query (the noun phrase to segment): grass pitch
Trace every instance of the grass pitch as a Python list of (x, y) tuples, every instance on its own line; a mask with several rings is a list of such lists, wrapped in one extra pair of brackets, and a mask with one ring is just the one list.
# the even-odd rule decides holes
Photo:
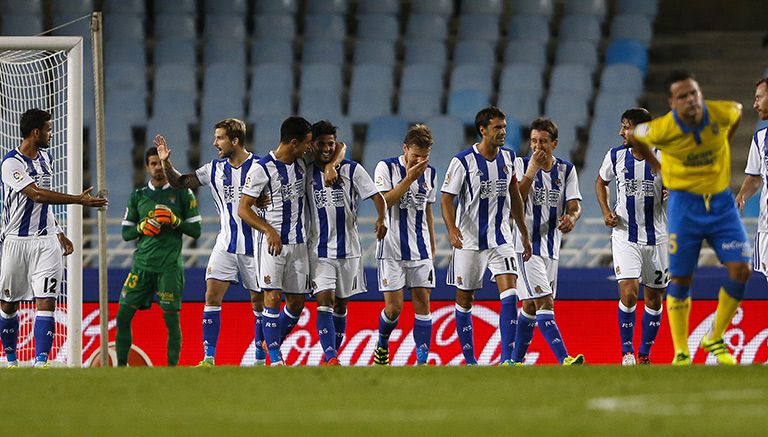
[(761, 366), (726, 368), (695, 366), (691, 368), (594, 366), (571, 368), (543, 366), (520, 368), (485, 367), (373, 368), (257, 368), (219, 367), (211, 369), (181, 368), (65, 369), (21, 369), (0, 371), (5, 401), (3, 435), (330, 435), (571, 435), (756, 435), (765, 433), (768, 414), (768, 368)]

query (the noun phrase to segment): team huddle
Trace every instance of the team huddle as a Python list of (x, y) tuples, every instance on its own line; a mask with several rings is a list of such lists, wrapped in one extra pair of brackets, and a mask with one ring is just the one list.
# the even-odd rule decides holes
[[(132, 194), (122, 223), (124, 240), (138, 239), (134, 264), (124, 284), (117, 317), (116, 351), (119, 365), (126, 365), (131, 344), (131, 320), (137, 310), (149, 308), (156, 295), (168, 330), (168, 365), (177, 365), (181, 346), (179, 315), (184, 278), (181, 251), (182, 235), (200, 237), (201, 219), (192, 189), (208, 184), (220, 218), (220, 229), (206, 269), (205, 305), (202, 318), (203, 358), (199, 366), (214, 367), (224, 294), (232, 283), (241, 283), (249, 291), (254, 315), (255, 364), (284, 365), (280, 347), (297, 323), (309, 292), (317, 299), (317, 327), (325, 365), (340, 365), (338, 355), (344, 340), (349, 298), (366, 291), (357, 221), (360, 202), (370, 199), (378, 211), (375, 224), (378, 287), (386, 302), (379, 317), (378, 340), (372, 359), (375, 365), (389, 365), (389, 338), (400, 318), (406, 287), (411, 293), (415, 319), (413, 333), (417, 365), (429, 364), (432, 330), (429, 293), (435, 286), (435, 236), (432, 204), (439, 200), (452, 252), (446, 283), (456, 288), (455, 311), (456, 331), (466, 365), (478, 365), (474, 350), (472, 311), (474, 292), (482, 287), (485, 270), (489, 270), (499, 292), (500, 365), (522, 365), (537, 327), (561, 365), (583, 365), (585, 356), (569, 353), (555, 319), (558, 262), (563, 236), (572, 230), (582, 214), (577, 170), (572, 163), (555, 155), (559, 133), (554, 121), (540, 117), (530, 124), (531, 156), (519, 157), (506, 146), (506, 116), (499, 108), (489, 107), (478, 111), (474, 125), (481, 140), (452, 158), (442, 182), (429, 162), (433, 141), (429, 127), (417, 123), (405, 134), (400, 155), (378, 161), (372, 177), (361, 164), (344, 158), (347, 146), (336, 137), (336, 127), (326, 120), (312, 124), (300, 117), (289, 117), (282, 123), (278, 147), (262, 158), (245, 149), (245, 123), (228, 118), (214, 125), (214, 145), (220, 156), (192, 173), (180, 174), (170, 162), (171, 151), (160, 134), (144, 157), (150, 183)], [(743, 298), (753, 252), (737, 211), (767, 180), (766, 129), (755, 134), (747, 168), (748, 176), (735, 200), (730, 191), (730, 140), (740, 120), (740, 103), (704, 100), (693, 75), (677, 71), (666, 81), (671, 112), (654, 120), (645, 109), (631, 108), (622, 115), (620, 133), (625, 143), (607, 151), (594, 185), (606, 226), (612, 228), (613, 263), (620, 294), (618, 317), (622, 365), (650, 364), (650, 352), (662, 322), (662, 297), (666, 290), (668, 317), (675, 350), (674, 364), (691, 364), (687, 325), (691, 306), (690, 288), (702, 241), (707, 240), (729, 272), (721, 287), (714, 323), (699, 345), (721, 364), (736, 364), (722, 336)], [(51, 345), (56, 287), (63, 270), (60, 254), (72, 253), (71, 244), (57, 228), (47, 204), (72, 203), (101, 207), (107, 200), (91, 197), (88, 190), (76, 197), (46, 190), (46, 174), (50, 175), (50, 117), (29, 122), (22, 117), (23, 144), (3, 158), (2, 170), (4, 207), (2, 240), (0, 336), (10, 366), (15, 364), (18, 301), (35, 296), (38, 310), (35, 324), (36, 362), (45, 366)], [(768, 272), (767, 188), (763, 187), (760, 224), (756, 241), (755, 270)], [(641, 344), (636, 356), (633, 343), (639, 285), (645, 286)], [(768, 79), (757, 84), (755, 109), (768, 120)], [(609, 182), (616, 183), (615, 207), (610, 204)]]

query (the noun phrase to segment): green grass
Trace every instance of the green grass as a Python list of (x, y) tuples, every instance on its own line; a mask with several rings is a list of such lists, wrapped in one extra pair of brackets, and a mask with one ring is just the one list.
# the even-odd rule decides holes
[(179, 368), (0, 370), (0, 383), (5, 394), (2, 431), (4, 435), (196, 435), (414, 435), (604, 435), (670, 435), (763, 434), (768, 416), (768, 369), (764, 366), (729, 368), (695, 366), (691, 368), (593, 366), (570, 368), (544, 366), (520, 368), (483, 367), (379, 368), (257, 368), (218, 367), (211, 369)]

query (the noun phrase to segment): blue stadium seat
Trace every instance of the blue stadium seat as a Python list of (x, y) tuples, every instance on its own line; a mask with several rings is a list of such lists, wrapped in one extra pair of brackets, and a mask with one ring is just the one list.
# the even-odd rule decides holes
[(516, 152), (514, 153), (519, 153), (522, 141), (521, 128), (516, 119), (510, 116), (506, 121), (507, 121), (506, 135), (505, 140), (505, 146)]
[(9, 14), (14, 15), (42, 15), (43, 11), (42, 4), (42, 0), (3, 0), (3, 14), (5, 15)]
[(618, 14), (643, 14), (651, 20), (655, 18), (658, 12), (658, 1), (640, 0), (616, 0), (615, 11)]
[(357, 38), (364, 40), (374, 40), (395, 42), (399, 37), (399, 27), (397, 19), (394, 15), (386, 15), (366, 14), (357, 16)]
[(426, 14), (439, 15), (448, 18), (453, 14), (454, 9), (453, 0), (411, 0), (411, 14)]
[[(397, 146), (402, 143), (409, 126), (408, 122), (400, 117), (392, 116), (384, 116), (375, 118), (369, 123), (366, 132), (365, 140), (366, 146), (370, 143), (388, 143), (393, 151), (398, 151)], [(384, 155), (379, 155), (376, 160), (381, 159)]]
[(215, 14), (244, 15), (247, 13), (248, 5), (248, 0), (204, 0), (204, 13), (208, 15)]
[(593, 86), (591, 72), (585, 67), (581, 65), (570, 64), (560, 65), (554, 67), (550, 79), (550, 94), (557, 93), (565, 93), (574, 94), (582, 96), (587, 96), (591, 95)]
[(346, 117), (340, 117), (329, 121), (337, 127), (337, 132), (336, 136), (338, 140), (346, 143), (348, 147), (346, 157), (349, 159), (350, 152), (352, 148), (352, 146), (354, 135), (353, 125), (351, 121)]
[(292, 41), (296, 35), (296, 20), (292, 15), (282, 14), (266, 14), (262, 15), (258, 15), (254, 17), (254, 37), (258, 39), (281, 40), (285, 40)]
[(376, 63), (394, 66), (396, 63), (395, 45), (390, 42), (385, 41), (365, 40), (358, 40), (355, 42), (354, 55), (354, 63), (358, 65), (363, 64)]
[(495, 45), (490, 41), (478, 40), (471, 40), (469, 41), (459, 41), (456, 45), (454, 50), (453, 61), (454, 65), (477, 64), (494, 66), (496, 61)]
[(578, 64), (583, 65), (593, 72), (594, 72), (598, 64), (598, 55), (596, 45), (585, 41), (563, 41), (558, 44), (555, 59), (555, 64)]
[(540, 70), (537, 66), (529, 64), (510, 64), (503, 67), (499, 85), (499, 93), (508, 93), (512, 91), (526, 91), (534, 94), (538, 96), (542, 96), (544, 88), (543, 83), (543, 78)]
[(346, 36), (346, 24), (343, 16), (338, 15), (320, 14), (309, 14), (305, 16), (304, 29), (304, 37), (309, 38), (339, 40), (343, 40)]
[(288, 93), (292, 92), (294, 83), (293, 72), (291, 66), (287, 64), (266, 63), (257, 66), (253, 69), (252, 78), (252, 90), (276, 90)]
[(170, 2), (166, 1), (157, 1), (153, 2), (154, 10), (154, 14), (181, 14), (194, 15), (197, 10), (196, 0), (175, 0)]
[(338, 93), (342, 90), (342, 74), (340, 65), (326, 64), (308, 64), (303, 67), (301, 71), (300, 86), (302, 93), (308, 90), (326, 89)]
[(104, 42), (104, 60), (107, 67), (111, 64), (126, 63), (138, 64), (142, 66), (146, 64), (146, 54), (143, 40), (121, 39), (113, 39)]
[(554, 9), (554, 0), (514, 0), (512, 7), (516, 15), (532, 15), (545, 17), (548, 21), (552, 16)]
[(601, 91), (614, 92), (628, 92), (634, 94), (637, 98), (641, 95), (644, 87), (643, 82), (643, 75), (639, 68), (634, 65), (626, 64), (613, 64), (604, 66), (600, 81), (600, 87)]
[(308, 120), (313, 121), (324, 119), (335, 119), (342, 116), (341, 95), (336, 91), (324, 88), (317, 88), (308, 92), (304, 90), (300, 95), (299, 106), (299, 113)]
[(614, 64), (627, 64), (634, 65), (640, 69), (644, 77), (646, 73), (648, 65), (648, 56), (646, 48), (639, 42), (631, 40), (621, 39), (610, 43), (606, 51), (605, 62), (606, 66)]
[(501, 108), (509, 118), (514, 119), (520, 125), (527, 125), (541, 114), (540, 103), (541, 95), (536, 92), (521, 90), (513, 90), (506, 92), (500, 92), (498, 98), (497, 106)]
[(431, 64), (441, 68), (445, 66), (447, 62), (447, 52), (446, 45), (443, 41), (414, 39), (415, 40), (406, 40), (405, 45), (405, 52), (404, 61), (406, 65), (423, 64)]
[(645, 15), (637, 14), (624, 14), (614, 16), (611, 25), (610, 35), (612, 39), (626, 39), (635, 40), (640, 42), (647, 47), (650, 45), (653, 33), (651, 21)]
[(458, 36), (459, 40), (481, 40), (495, 42), (499, 39), (500, 32), (499, 17), (494, 15), (468, 14), (470, 15), (461, 15), (459, 21)]
[(456, 91), (451, 91), (448, 97), (447, 114), (457, 118), (465, 124), (473, 124), (477, 112), (483, 108), (489, 106), (490, 102), (489, 92), (475, 89), (461, 89)]
[(374, 118), (392, 114), (391, 91), (384, 89), (377, 89), (357, 88), (350, 91), (350, 95), (348, 116), (351, 121), (357, 123), (366, 123)]
[(547, 53), (546, 42), (541, 42), (533, 40), (512, 40), (507, 45), (504, 54), (504, 60), (505, 64), (520, 63), (524, 63), (534, 65), (538, 67), (541, 72), (547, 66)]
[(253, 119), (265, 116), (270, 116), (272, 115), (286, 117), (293, 113), (292, 106), (292, 94), (283, 90), (277, 89), (261, 88), (259, 89), (252, 89), (250, 94), (249, 111), (249, 119)]
[(365, 90), (382, 90), (391, 93), (394, 88), (394, 79), (392, 67), (388, 65), (376, 64), (364, 64), (354, 66), (352, 73), (350, 88), (350, 92), (357, 92)]
[(442, 93), (437, 90), (422, 90), (418, 89), (410, 90), (401, 90), (398, 101), (398, 115), (403, 118), (412, 121), (419, 121), (441, 113), (441, 105)]
[(403, 90), (431, 90), (441, 92), (443, 88), (443, 71), (441, 67), (431, 64), (415, 64), (408, 65), (403, 69), (400, 88)]
[(41, 14), (34, 15), (28, 14), (4, 13), (2, 19), (2, 35), (7, 36), (31, 36), (39, 34), (43, 31), (43, 23)]
[[(186, 155), (191, 149), (191, 143), (188, 124), (174, 120), (172, 123), (166, 117), (152, 117), (147, 122), (145, 133), (145, 144), (148, 146), (153, 144), (153, 140), (156, 134), (164, 136), (170, 149), (172, 150), (172, 154), (175, 159), (183, 156), (184, 164), (187, 160)], [(201, 133), (201, 146), (205, 147), (209, 142), (208, 132), (204, 130)]]
[(236, 41), (240, 42), (245, 40), (247, 35), (244, 16), (228, 14), (206, 14), (204, 21), (204, 37), (206, 40), (211, 39), (217, 39), (229, 41)]
[(155, 42), (171, 39), (174, 40), (186, 40), (195, 41), (197, 34), (194, 15), (163, 13), (155, 16), (154, 31)]
[(246, 97), (245, 80), (245, 70), (237, 68), (232, 68), (228, 63), (208, 64), (204, 69), (203, 92), (203, 100), (201, 104), (202, 111), (206, 110), (205, 106), (212, 100), (221, 101), (221, 104), (230, 105), (233, 107), (233, 111), (240, 113), (244, 112), (242, 108)]
[(400, 4), (399, 0), (358, 0), (358, 6), (357, 10), (358, 14), (383, 14), (398, 15), (400, 8)]
[(258, 155), (262, 156), (268, 153), (268, 151), (276, 147), (279, 142), (280, 136), (280, 127), (285, 118), (282, 116), (262, 116), (253, 119), (255, 125), (254, 138), (254, 152)]
[[(560, 121), (554, 120), (558, 125), (558, 145), (556, 153), (557, 156), (570, 160), (572, 153), (576, 150), (578, 145), (577, 132), (578, 127), (569, 120), (565, 119), (561, 119)], [(585, 196), (589, 198), (594, 196)], [(591, 174), (597, 174), (596, 173), (589, 173)]]
[(768, 127), (768, 120), (762, 120), (758, 119), (757, 122), (755, 129), (755, 131), (759, 130), (763, 128)]
[(194, 68), (190, 68), (185, 65), (171, 64), (169, 63), (156, 66), (154, 70), (155, 75), (154, 80), (154, 90), (175, 90), (187, 93), (194, 94), (196, 90), (196, 72)]
[(516, 15), (511, 18), (508, 27), (508, 40), (512, 41), (519, 40), (530, 40), (545, 44), (547, 43), (550, 37), (550, 26), (548, 21), (544, 16), (526, 15)]
[(298, 0), (257, 0), (255, 3), (255, 12), (258, 14), (295, 14), (298, 10)]
[(293, 43), (289, 40), (277, 40), (265, 38), (256, 40), (252, 43), (251, 50), (251, 61), (252, 65), (257, 65), (269, 63), (277, 63), (289, 65), (293, 63)]
[(146, 119), (146, 105), (145, 96), (141, 95), (130, 89), (107, 89), (105, 93), (105, 118), (108, 120), (112, 119), (113, 123), (121, 124), (127, 126), (134, 126), (143, 125)]
[(582, 96), (566, 93), (550, 93), (545, 102), (545, 113), (547, 117), (552, 119), (559, 124), (571, 124), (575, 126), (585, 126), (588, 118), (588, 99)]
[(601, 21), (606, 17), (607, 9), (606, 0), (565, 0), (565, 15), (590, 15), (596, 17)]
[(597, 44), (600, 40), (602, 35), (598, 18), (588, 15), (569, 15), (564, 17), (560, 24), (559, 37), (561, 41), (585, 41)]
[(446, 17), (434, 14), (411, 14), (407, 21), (405, 33), (406, 39), (413, 40), (431, 39), (444, 40), (448, 37), (448, 27)]
[(597, 96), (594, 107), (594, 113), (595, 117), (605, 117), (612, 118), (618, 122), (622, 113), (628, 109), (637, 107), (637, 100), (634, 94), (628, 93), (600, 92)]
[[(91, 46), (90, 41), (91, 36), (89, 19), (84, 19), (65, 26), (50, 33), (55, 36), (80, 36), (84, 38), (84, 52), (91, 51), (90, 46)], [(76, 16), (54, 15), (52, 21), (53, 28), (54, 27), (60, 26), (80, 17)]]
[(103, 0), (102, 9), (105, 14), (114, 14), (112, 13), (137, 15), (143, 17), (146, 15), (145, 3), (144, 0)]
[(474, 0), (470, 1), (462, 1), (460, 11), (462, 15), (467, 14), (483, 14), (500, 16), (503, 11), (503, 5), (502, 0)]
[(181, 92), (175, 89), (155, 89), (153, 95), (152, 118), (171, 120), (181, 120), (187, 123), (192, 123), (197, 120), (196, 107), (196, 97), (195, 93)]
[(307, 3), (307, 12), (311, 14), (330, 14), (343, 15), (347, 13), (348, 5), (347, 0), (313, 0), (308, 2)]
[(462, 65), (455, 68), (452, 73), (450, 81), (450, 91), (471, 89), (472, 90), (479, 90), (489, 94), (492, 92), (493, 84), (493, 66), (483, 65)]
[[(70, 20), (85, 15), (89, 15), (94, 9), (93, 4), (93, 0), (70, 0), (66, 1), (55, 1), (51, 2), (51, 7), (54, 18), (65, 18)], [(56, 24), (60, 24), (58, 21)]]
[(302, 64), (307, 64), (326, 63), (331, 64), (342, 65), (345, 59), (343, 42), (336, 40), (305, 40), (302, 52)]
[(246, 68), (246, 45), (244, 40), (232, 39), (234, 40), (220, 39), (207, 39), (203, 48), (203, 60), (206, 65), (217, 63), (227, 63), (236, 68)]
[[(230, 118), (245, 119), (243, 106), (239, 100), (224, 93), (218, 93), (214, 95), (204, 95), (201, 104), (200, 131), (201, 145), (211, 144), (213, 139), (214, 125), (223, 119)], [(201, 155), (206, 156), (210, 159), (214, 157), (212, 148), (203, 146), (201, 149)]]
[(144, 22), (143, 18), (139, 15), (115, 13), (104, 15), (103, 22), (103, 30), (104, 40), (108, 41), (116, 39), (125, 40), (135, 40), (144, 41), (145, 37)]

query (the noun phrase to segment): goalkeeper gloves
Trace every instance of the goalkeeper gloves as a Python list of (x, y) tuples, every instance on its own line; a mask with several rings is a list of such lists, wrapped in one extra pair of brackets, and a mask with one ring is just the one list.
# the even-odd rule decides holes
[(181, 219), (172, 212), (170, 208), (165, 205), (161, 204), (157, 204), (154, 211), (154, 218), (160, 223), (166, 225), (171, 225), (171, 227), (175, 229), (182, 223)]
[(148, 236), (157, 236), (161, 231), (161, 223), (154, 218), (148, 216), (143, 219), (137, 226), (137, 230), (142, 234)]

